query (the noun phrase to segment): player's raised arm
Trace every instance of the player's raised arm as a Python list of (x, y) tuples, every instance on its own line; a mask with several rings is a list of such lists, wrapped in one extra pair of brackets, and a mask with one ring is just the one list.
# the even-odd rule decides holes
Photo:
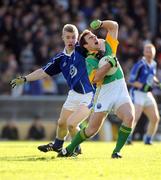
[(95, 20), (91, 22), (90, 27), (95, 30), (99, 28), (103, 28), (107, 30), (110, 35), (115, 39), (119, 38), (118, 37), (118, 23), (116, 21), (106, 20), (103, 21), (99, 20)]

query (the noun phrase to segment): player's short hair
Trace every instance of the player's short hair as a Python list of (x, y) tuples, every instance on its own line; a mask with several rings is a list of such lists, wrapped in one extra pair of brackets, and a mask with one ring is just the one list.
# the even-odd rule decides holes
[(71, 24), (67, 24), (65, 25), (64, 26), (62, 32), (63, 35), (65, 33), (63, 32), (68, 32), (75, 33), (77, 38), (78, 38), (78, 33), (79, 35), (77, 27), (75, 25)]
[(155, 56), (156, 52), (156, 48), (155, 47), (152, 43), (148, 42), (150, 43), (147, 43), (143, 46), (145, 47), (143, 48), (148, 47), (152, 48), (153, 56)]
[(83, 31), (80, 35), (79, 40), (79, 44), (81, 48), (84, 48), (84, 45), (87, 44), (86, 39), (85, 41), (85, 36), (89, 34), (90, 32), (91, 34), (91, 31), (87, 29)]

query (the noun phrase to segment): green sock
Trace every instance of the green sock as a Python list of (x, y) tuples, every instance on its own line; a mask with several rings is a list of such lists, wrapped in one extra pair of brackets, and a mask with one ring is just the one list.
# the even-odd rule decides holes
[(66, 148), (68, 151), (68, 152), (72, 153), (79, 144), (80, 144), (88, 138), (85, 133), (85, 129), (81, 129), (74, 137), (71, 142)]
[(132, 128), (124, 127), (126, 126), (122, 125), (121, 126), (118, 133), (118, 137), (115, 149), (114, 149), (113, 153), (118, 152), (120, 152), (121, 148), (123, 147), (126, 142), (126, 141), (132, 130)]
[(86, 128), (88, 125), (88, 120), (87, 119), (85, 120), (84, 121), (80, 123), (79, 128), (82, 129)]

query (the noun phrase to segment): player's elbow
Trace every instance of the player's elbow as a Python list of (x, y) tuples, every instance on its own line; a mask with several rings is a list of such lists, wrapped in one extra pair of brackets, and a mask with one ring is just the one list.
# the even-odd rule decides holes
[(99, 83), (103, 78), (104, 77), (96, 76), (95, 77), (93, 80), (93, 83)]
[(112, 30), (110, 31), (117, 30), (118, 30), (119, 26), (117, 22), (117, 21), (110, 20), (106, 20), (104, 21), (103, 22), (102, 28), (103, 26), (103, 28), (107, 28), (107, 30)]
[(119, 26), (117, 22), (115, 21), (113, 21), (113, 29), (118, 30)]
[[(110, 66), (108, 66), (106, 67), (106, 65), (104, 65), (104, 67), (101, 67), (96, 73), (93, 80), (94, 83), (98, 83), (102, 81), (106, 74), (107, 73), (107, 69), (109, 69), (110, 68)], [(107, 68), (108, 67), (108, 68)]]

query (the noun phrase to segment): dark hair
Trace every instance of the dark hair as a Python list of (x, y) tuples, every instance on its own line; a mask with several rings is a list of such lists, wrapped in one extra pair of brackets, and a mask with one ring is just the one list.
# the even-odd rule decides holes
[(81, 48), (84, 48), (84, 45), (87, 44), (86, 39), (85, 41), (85, 36), (89, 34), (91, 31), (90, 31), (87, 29), (83, 31), (80, 35), (79, 40), (79, 44)]

